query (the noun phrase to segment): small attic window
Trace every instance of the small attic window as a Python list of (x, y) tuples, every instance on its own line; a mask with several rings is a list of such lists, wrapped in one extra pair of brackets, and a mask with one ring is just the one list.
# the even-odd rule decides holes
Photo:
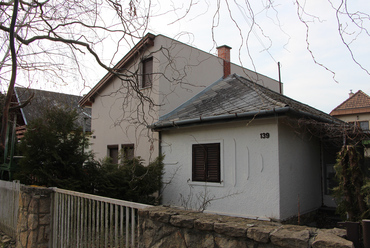
[(142, 73), (143, 71), (142, 78), (142, 88), (152, 87), (153, 73), (153, 57), (151, 57), (144, 60), (143, 59), (142, 66)]

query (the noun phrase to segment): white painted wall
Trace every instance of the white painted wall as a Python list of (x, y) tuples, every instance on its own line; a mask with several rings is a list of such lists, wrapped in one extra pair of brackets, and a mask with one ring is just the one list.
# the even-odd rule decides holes
[[(196, 208), (197, 196), (201, 195), (206, 190), (217, 198), (236, 193), (239, 193), (233, 196), (211, 202), (208, 211), (240, 216), (280, 219), (284, 219), (298, 214), (298, 202), (300, 206), (300, 213), (302, 214), (320, 207), (322, 203), (321, 185), (320, 144), (312, 137), (299, 135), (289, 126), (283, 124), (282, 118), (255, 120), (250, 123), (246, 121), (185, 128), (173, 130), (162, 131), (162, 150), (165, 155), (165, 169), (164, 182), (172, 181), (165, 188), (163, 194), (163, 204), (170, 205)], [(191, 181), (192, 161), (191, 145), (195, 143), (211, 143), (220, 141), (221, 145), (222, 173), (222, 184), (212, 183), (203, 184)], [(191, 188), (192, 200), (186, 205), (181, 200), (181, 195), (186, 198), (190, 193)], [(269, 133), (269, 139), (261, 139), (260, 133)]]
[(370, 119), (370, 113), (361, 113), (357, 114), (351, 114), (335, 116), (337, 118), (342, 120), (346, 122), (364, 121), (369, 121)]
[[(226, 213), (232, 215), (251, 217), (257, 217), (280, 218), (279, 202), (280, 198), (279, 192), (278, 137), (277, 119), (254, 120), (251, 124), (246, 121), (223, 124), (200, 126), (162, 132), (162, 151), (165, 155), (165, 169), (164, 182), (173, 181), (166, 185), (163, 194), (163, 204), (185, 207), (180, 197), (187, 198), (192, 187), (192, 197), (187, 207), (196, 207), (197, 197), (207, 190), (211, 197), (223, 198), (212, 202), (206, 210)], [(191, 181), (192, 161), (192, 144), (221, 142), (221, 173), (222, 183), (200, 183)], [(260, 133), (270, 133), (270, 139), (261, 139)], [(235, 193), (239, 193), (229, 197), (227, 196)]]
[[(149, 48), (144, 55), (153, 57), (153, 88), (140, 90), (143, 94), (151, 98), (157, 106), (150, 110), (146, 105), (143, 110), (137, 111), (137, 107), (140, 102), (134, 91), (128, 91), (127, 84), (117, 79), (112, 80), (107, 86), (101, 89), (92, 106), (92, 127), (94, 139), (92, 139), (92, 149), (95, 153), (97, 158), (104, 158), (107, 154), (107, 145), (135, 143), (135, 155), (140, 156), (146, 161), (153, 160), (158, 154), (158, 137), (145, 127), (146, 125), (156, 122), (160, 116), (169, 112), (188, 100), (193, 96), (222, 77), (223, 73), (222, 60), (216, 56), (202, 51), (182, 43), (175, 41), (159, 34), (154, 41), (154, 46)], [(261, 75), (257, 78), (255, 73), (232, 64), (230, 71), (246, 77), (259, 80), (264, 79), (260, 83), (274, 90), (279, 91), (279, 85), (276, 81)], [(138, 57), (125, 67), (131, 71), (136, 71), (142, 55)], [(140, 125), (145, 118), (146, 123)]]
[(279, 126), (279, 163), (280, 204), (280, 217), (284, 219), (294, 215), (302, 214), (318, 208), (322, 205), (321, 180), (320, 142), (306, 132), (299, 132), (288, 125), (281, 123)]
[[(158, 148), (157, 141), (158, 134), (154, 133), (147, 129), (145, 125), (141, 125), (134, 123), (131, 121), (138, 117), (136, 109), (138, 105), (138, 99), (134, 98), (129, 98), (127, 103), (124, 103), (124, 99), (127, 92), (123, 87), (122, 89), (119, 80), (115, 80), (101, 91), (100, 97), (96, 98), (92, 106), (92, 127), (93, 133), (91, 141), (92, 143), (92, 149), (95, 154), (96, 158), (102, 159), (108, 155), (107, 145), (119, 145), (120, 148), (122, 144), (135, 144), (135, 156), (141, 156), (147, 162), (153, 160), (158, 154)], [(149, 121), (154, 121), (157, 117), (152, 111), (151, 114), (144, 117)], [(111, 93), (116, 91), (120, 89), (117, 93)], [(144, 91), (150, 92), (146, 88)], [(143, 118), (142, 114), (139, 118)]]

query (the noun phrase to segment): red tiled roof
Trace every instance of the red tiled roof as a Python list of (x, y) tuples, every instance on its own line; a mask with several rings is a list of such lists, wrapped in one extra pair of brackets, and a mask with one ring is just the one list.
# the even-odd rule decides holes
[(330, 115), (334, 116), (351, 114), (366, 113), (370, 113), (370, 97), (366, 94), (363, 91), (359, 90), (345, 101), (338, 106), (333, 110), (331, 111)]

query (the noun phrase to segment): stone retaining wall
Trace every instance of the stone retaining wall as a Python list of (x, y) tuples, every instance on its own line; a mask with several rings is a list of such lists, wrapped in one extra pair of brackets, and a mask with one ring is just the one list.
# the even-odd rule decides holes
[(311, 247), (315, 248), (328, 247), (345, 248), (353, 247), (352, 242), (344, 239), (346, 231), (342, 229), (319, 229), (302, 226), (288, 225), (283, 225), (279, 223), (241, 218), (217, 215), (188, 211), (165, 207), (154, 207), (141, 210), (139, 210), (139, 247), (147, 248), (164, 247), (250, 247), (256, 248), (287, 247), (291, 248), (298, 247)]
[(32, 247), (43, 248), (47, 248), (49, 241), (51, 232), (50, 228), (51, 220), (51, 197), (53, 190), (51, 189), (40, 187), (36, 187), (22, 186), (21, 189), (19, 203), (19, 213), (17, 227), (17, 235), (16, 239), (17, 243), (16, 248), (28, 248)]

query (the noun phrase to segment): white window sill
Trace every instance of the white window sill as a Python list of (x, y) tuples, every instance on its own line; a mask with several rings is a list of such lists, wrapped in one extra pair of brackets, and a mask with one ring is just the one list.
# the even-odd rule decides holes
[(194, 181), (188, 180), (188, 185), (195, 186), (201, 186), (205, 187), (203, 186), (212, 187), (224, 187), (224, 183), (222, 180), (220, 183), (216, 182), (204, 182)]

